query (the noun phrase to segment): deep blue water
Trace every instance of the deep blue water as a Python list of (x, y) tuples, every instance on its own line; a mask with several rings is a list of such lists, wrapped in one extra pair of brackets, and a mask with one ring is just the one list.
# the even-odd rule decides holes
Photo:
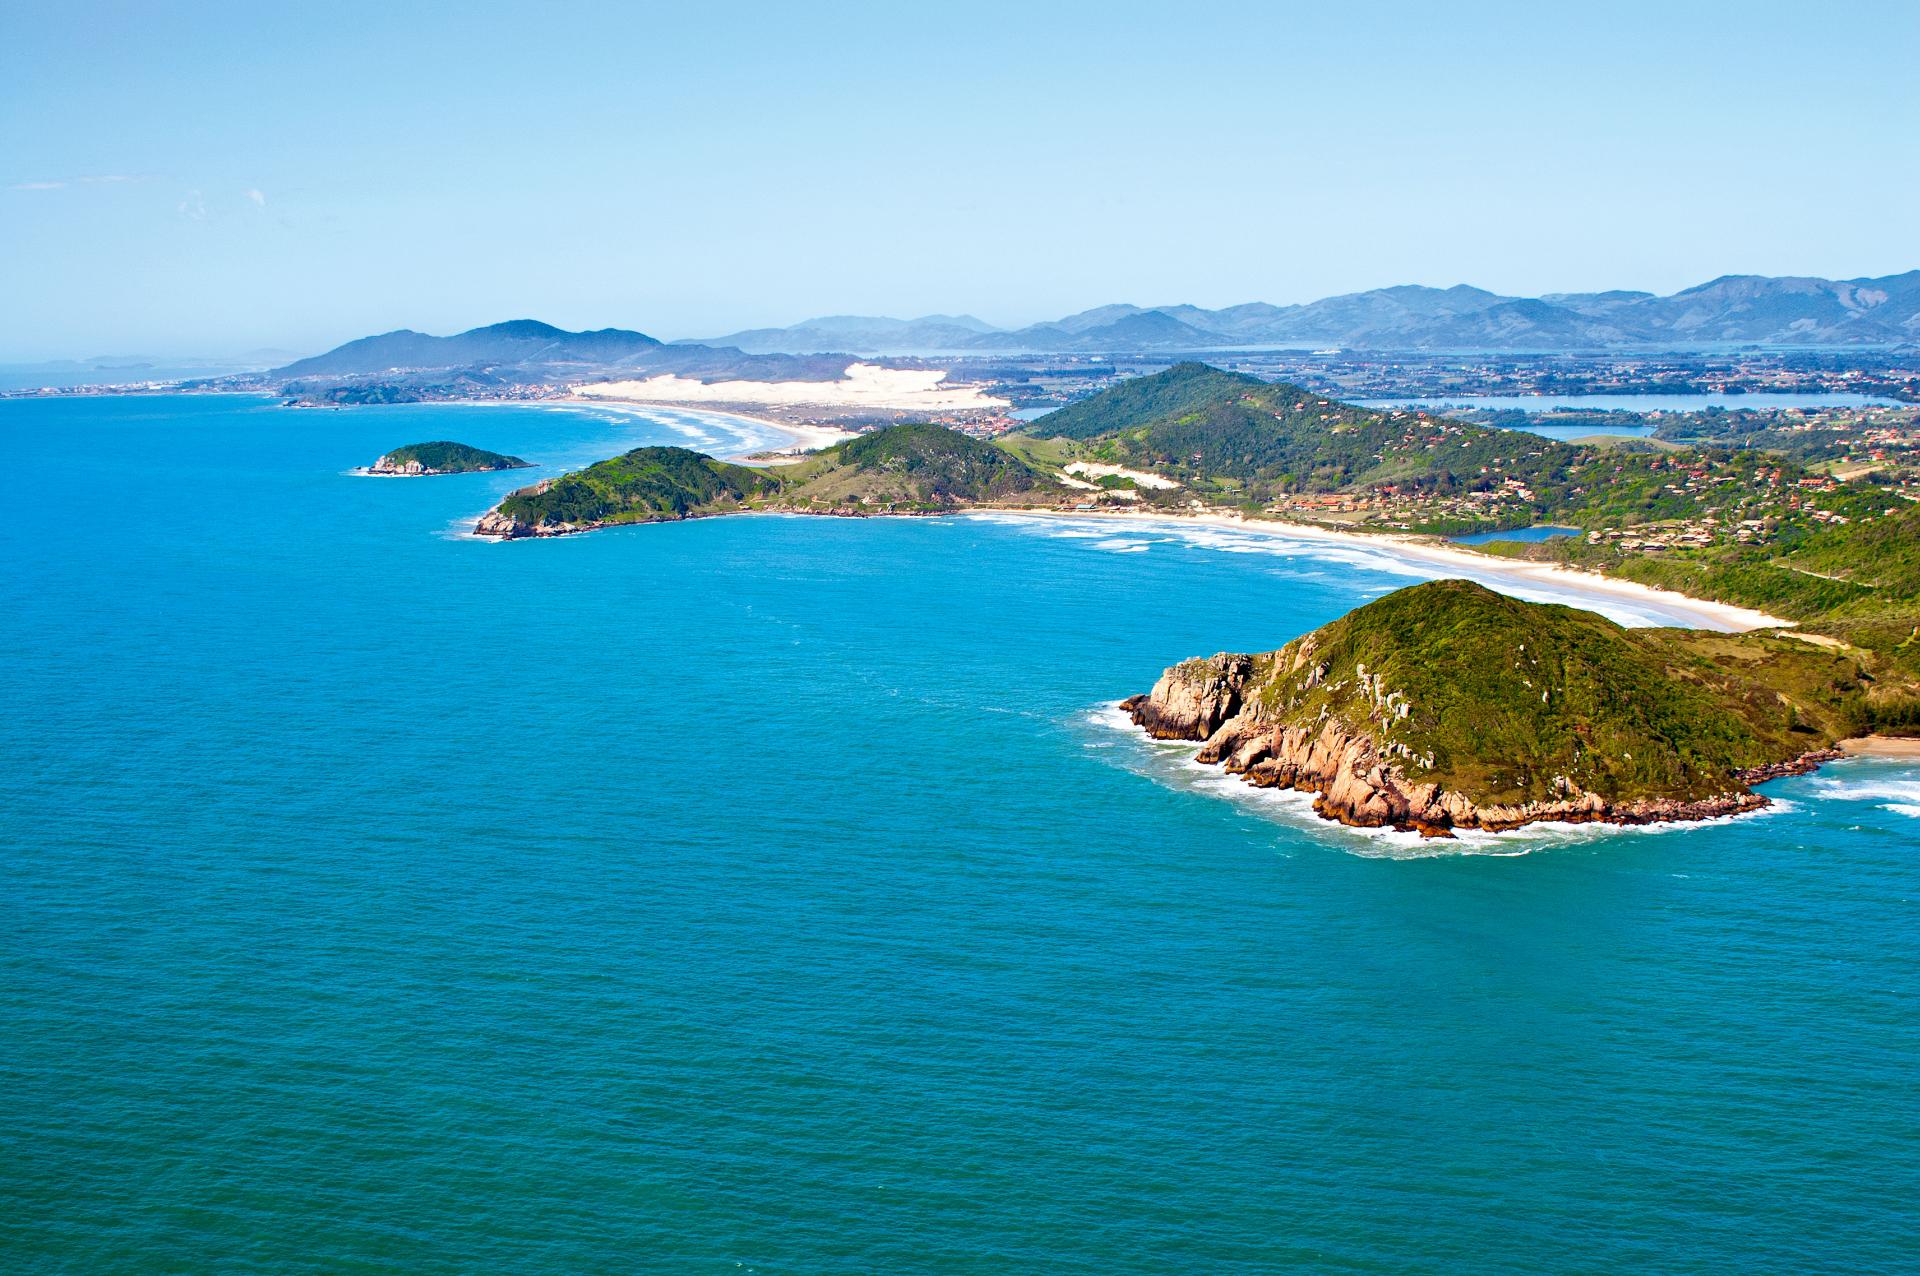
[(1556, 525), (1535, 525), (1525, 528), (1475, 533), (1449, 538), (1459, 544), (1483, 544), (1496, 541), (1537, 542), (1562, 537), (1580, 535), (1579, 529)]
[(528, 473), (401, 481), (345, 476), (395, 444), (445, 436), (562, 465), (680, 434), (668, 424), (518, 407), (286, 411), (248, 399), (0, 401), (11, 508), (0, 524), (0, 839), (0, 1265), (10, 1272), (1273, 1272), (1889, 1272), (1914, 1270), (1920, 773), (1864, 761), (1769, 786), (1783, 805), (1760, 817), (1669, 832), (1555, 831), (1436, 850), (1329, 828), (1114, 728), (1102, 708), (1191, 653), (1270, 647), (1410, 578), (1379, 556), (1231, 534), (1003, 520), (720, 519), (497, 546), (449, 531)]

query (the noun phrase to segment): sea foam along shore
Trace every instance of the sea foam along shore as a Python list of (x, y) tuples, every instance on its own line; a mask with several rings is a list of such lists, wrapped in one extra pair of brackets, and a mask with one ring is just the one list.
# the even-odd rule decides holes
[[(694, 407), (681, 403), (651, 403), (599, 396), (574, 396), (564, 399), (547, 401), (582, 407), (629, 412), (643, 418), (651, 411), (669, 411), (697, 418), (723, 418), (750, 423), (785, 440), (784, 447), (797, 453), (821, 449), (856, 437), (854, 432), (826, 424), (788, 422), (744, 412), (732, 408)], [(782, 444), (768, 444), (753, 447), (718, 459), (741, 462), (760, 457)], [(779, 458), (781, 462), (802, 459), (796, 456)]]
[(1387, 555), (1412, 565), (1433, 569), (1432, 576), (1466, 575), (1505, 593), (1526, 592), (1563, 602), (1566, 595), (1593, 600), (1604, 614), (1606, 601), (1616, 602), (1633, 614), (1638, 623), (1662, 623), (1727, 632), (1790, 627), (1794, 622), (1753, 610), (1564, 567), (1481, 555), (1423, 537), (1358, 533), (1278, 520), (1252, 519), (1225, 513), (1180, 514), (1125, 511), (1018, 511), (980, 510), (967, 512), (976, 516), (1072, 520), (1169, 531), (1201, 526), (1297, 542), (1317, 543)]

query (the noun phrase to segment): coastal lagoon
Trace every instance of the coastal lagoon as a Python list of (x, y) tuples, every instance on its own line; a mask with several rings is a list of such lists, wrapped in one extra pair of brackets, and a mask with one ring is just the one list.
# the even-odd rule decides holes
[(1701, 411), (1716, 407), (1730, 411), (1877, 406), (1900, 406), (1895, 399), (1854, 393), (1757, 393), (1595, 394), (1451, 396), (1353, 400), (1361, 405), (1386, 410), (1412, 408), (1461, 411), (1476, 409), (1540, 412), (1570, 409), (1643, 412), (1680, 412)]
[[(1445, 414), (1481, 410), (1515, 410), (1534, 414), (1570, 409), (1628, 413), (1690, 412), (1721, 408), (1729, 411), (1876, 406), (1898, 406), (1896, 400), (1854, 393), (1741, 393), (1695, 393), (1687, 394), (1604, 394), (1440, 396), (1426, 398), (1355, 400), (1362, 405), (1382, 410), (1419, 409)], [(1595, 437), (1645, 438), (1654, 435), (1653, 425), (1597, 422), (1572, 425), (1535, 422), (1522, 426), (1501, 426), (1497, 428), (1518, 428), (1563, 442)]]
[[(882, 521), (739, 516), (499, 545), (463, 533), (505, 490), (645, 442), (741, 453), (775, 441), (758, 424), (701, 412), (445, 405), (294, 411), (251, 397), (0, 400), (15, 506), (0, 533), (0, 687), (14, 720), (0, 741), (0, 966), (0, 1169), (10, 1269), (108, 1272), (282, 1265), (302, 1270), (1255, 1271), (1902, 1271), (1912, 1260), (1920, 978), (1920, 770), (1866, 759), (1764, 786), (1779, 805), (1755, 817), (1668, 829), (1546, 828), (1447, 843), (1345, 830), (1119, 726), (1111, 706), (1185, 655), (1268, 648), (1441, 567), (1370, 547), (1197, 526), (1000, 516)], [(347, 475), (397, 444), (449, 438), (535, 460), (536, 471), (391, 481)], [(1667, 620), (1658, 604), (1614, 594), (1596, 604), (1634, 624)]]

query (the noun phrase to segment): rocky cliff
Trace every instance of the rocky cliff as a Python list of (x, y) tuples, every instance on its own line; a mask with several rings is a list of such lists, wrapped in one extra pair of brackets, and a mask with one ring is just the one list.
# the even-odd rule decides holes
[[(1439, 838), (1459, 829), (1506, 830), (1541, 821), (1643, 823), (1712, 818), (1767, 806), (1750, 784), (1807, 770), (1836, 754), (1829, 746), (1844, 727), (1850, 673), (1820, 654), (1798, 654), (1775, 638), (1625, 630), (1593, 614), (1506, 599), (1466, 582), (1437, 582), (1392, 594), (1272, 653), (1192, 659), (1168, 669), (1149, 693), (1122, 702), (1134, 722), (1155, 738), (1199, 742), (1198, 758), (1256, 785), (1312, 792), (1318, 813), (1345, 825), (1410, 829)], [(1709, 655), (1696, 647), (1709, 639), (1722, 645)], [(1752, 654), (1754, 668), (1739, 668), (1741, 654)]]

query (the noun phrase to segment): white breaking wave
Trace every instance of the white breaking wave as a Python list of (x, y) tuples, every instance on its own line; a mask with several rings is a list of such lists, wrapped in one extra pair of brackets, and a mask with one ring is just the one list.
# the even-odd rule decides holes
[[(1162, 741), (1146, 736), (1117, 705), (1108, 704), (1087, 712), (1086, 721), (1101, 731), (1121, 733), (1134, 747), (1121, 753), (1138, 764), (1126, 768), (1171, 788), (1224, 800), (1261, 817), (1305, 831), (1350, 854), (1388, 859), (1410, 859), (1468, 855), (1518, 858), (1534, 851), (1589, 844), (1609, 837), (1663, 834), (1793, 811), (1796, 804), (1776, 798), (1772, 806), (1752, 812), (1698, 821), (1635, 825), (1592, 823), (1541, 822), (1504, 832), (1459, 829), (1451, 839), (1432, 839), (1389, 828), (1355, 828), (1325, 819), (1314, 810), (1314, 794), (1296, 790), (1256, 787), (1214, 765), (1196, 762), (1197, 743), (1186, 741)], [(1107, 741), (1091, 740), (1088, 748), (1106, 748)]]
[(1815, 796), (1831, 801), (1873, 802), (1885, 810), (1910, 818), (1920, 818), (1920, 779), (1906, 779), (1883, 775), (1859, 777), (1843, 774), (1821, 778), (1812, 785)]
[[(1269, 557), (1293, 563), (1327, 564), (1407, 580), (1469, 578), (1510, 596), (1529, 601), (1567, 604), (1596, 612), (1629, 627), (1676, 624), (1675, 617), (1660, 608), (1617, 594), (1560, 586), (1532, 577), (1520, 577), (1491, 565), (1486, 569), (1409, 557), (1386, 545), (1376, 548), (1302, 534), (1245, 533), (1221, 527), (1169, 518), (1149, 524), (1159, 540), (1147, 543), (1177, 543), (1212, 552)], [(1117, 539), (1112, 521), (994, 512), (975, 516), (1050, 538), (1094, 541), (1093, 547), (1114, 552)], [(1376, 592), (1385, 593), (1398, 586), (1384, 586)]]

